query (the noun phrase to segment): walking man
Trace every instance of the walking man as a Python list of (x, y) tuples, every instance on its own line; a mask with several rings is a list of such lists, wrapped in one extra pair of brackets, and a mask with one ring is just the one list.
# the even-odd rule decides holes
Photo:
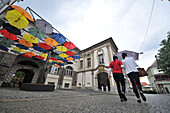
[[(139, 78), (139, 74), (137, 69), (136, 67), (138, 66), (135, 61), (132, 57), (127, 57), (127, 54), (126, 53), (122, 53), (122, 56), (123, 60), (122, 60), (126, 73), (128, 76), (132, 84), (133, 88), (133, 90), (137, 98), (137, 102), (140, 103), (141, 103), (141, 100), (139, 95), (140, 92), (141, 98), (142, 96), (143, 101), (146, 101), (146, 98), (143, 93), (141, 85)], [(139, 92), (138, 94), (138, 90), (139, 90)], [(136, 86), (137, 84), (137, 87)], [(138, 87), (138, 89), (137, 88)]]

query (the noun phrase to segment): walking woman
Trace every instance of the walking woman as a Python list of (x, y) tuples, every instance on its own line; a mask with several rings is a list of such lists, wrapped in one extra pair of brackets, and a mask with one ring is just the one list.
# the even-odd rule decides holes
[[(117, 85), (117, 90), (119, 94), (119, 96), (121, 100), (121, 102), (126, 101), (127, 101), (127, 99), (125, 95), (125, 82), (123, 73), (122, 68), (124, 67), (122, 62), (120, 60), (119, 61), (117, 56), (113, 56), (113, 61), (110, 63), (109, 68), (109, 73), (108, 78), (112, 77), (111, 76), (111, 71), (113, 73), (113, 77)], [(121, 84), (121, 89), (120, 87)]]
[[(133, 90), (137, 98), (137, 102), (140, 103), (141, 103), (141, 100), (139, 95), (140, 92), (141, 98), (142, 96), (143, 101), (146, 101), (146, 98), (143, 93), (141, 85), (139, 78), (139, 74), (137, 69), (136, 67), (138, 66), (135, 61), (132, 57), (127, 57), (127, 54), (126, 53), (122, 53), (122, 56), (123, 60), (122, 60), (126, 73), (128, 76), (132, 84), (133, 88)], [(138, 90), (139, 90), (139, 92), (138, 94)], [(136, 86), (137, 84), (137, 87)], [(137, 88), (138, 87), (138, 89)]]

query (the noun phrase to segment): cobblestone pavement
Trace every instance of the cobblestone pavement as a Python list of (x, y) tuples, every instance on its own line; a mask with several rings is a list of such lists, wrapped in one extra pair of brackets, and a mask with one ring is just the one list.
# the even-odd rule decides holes
[(118, 95), (113, 93), (114, 92), (103, 92), (87, 90), (56, 90), (53, 92), (35, 92), (23, 91), (16, 89), (4, 88), (0, 88), (0, 113), (170, 113), (170, 95), (160, 94), (146, 94), (147, 102), (137, 103), (136, 101), (136, 97), (132, 94), (127, 94), (128, 101), (126, 102), (120, 102)]

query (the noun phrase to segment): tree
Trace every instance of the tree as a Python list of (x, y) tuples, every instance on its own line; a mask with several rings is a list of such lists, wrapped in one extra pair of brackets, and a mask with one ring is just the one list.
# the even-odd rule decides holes
[(161, 41), (160, 47), (161, 46), (163, 47), (159, 49), (161, 50), (158, 50), (158, 54), (155, 56), (156, 58), (157, 63), (159, 71), (163, 71), (166, 75), (170, 76), (170, 32), (168, 32), (167, 39)]
[(18, 72), (15, 73), (15, 75), (17, 78), (21, 78), (24, 77), (25, 73), (23, 72), (18, 71)]

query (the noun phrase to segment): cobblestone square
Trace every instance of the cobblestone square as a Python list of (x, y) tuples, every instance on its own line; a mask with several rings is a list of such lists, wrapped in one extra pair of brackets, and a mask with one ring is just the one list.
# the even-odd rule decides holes
[(0, 113), (169, 113), (170, 111), (170, 95), (160, 94), (146, 94), (147, 102), (137, 103), (136, 101), (136, 97), (132, 94), (128, 93), (127, 95), (128, 101), (126, 102), (120, 102), (118, 95), (112, 92), (104, 92), (88, 90), (56, 90), (53, 92), (35, 92), (23, 91), (16, 89), (4, 88), (0, 88)]

